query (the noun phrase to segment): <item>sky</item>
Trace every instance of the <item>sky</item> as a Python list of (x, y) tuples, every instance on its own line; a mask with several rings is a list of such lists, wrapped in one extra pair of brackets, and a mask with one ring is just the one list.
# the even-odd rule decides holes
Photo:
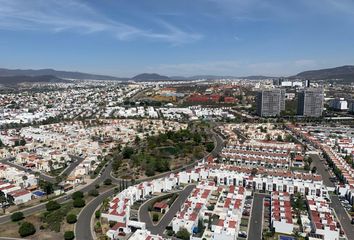
[(354, 0), (85, 0), (0, 0), (0, 68), (38, 69), (46, 68), (130, 77), (143, 72), (157, 73), (172, 76), (213, 75), (225, 75), (242, 76), (253, 75), (288, 76), (306, 70), (354, 64)]

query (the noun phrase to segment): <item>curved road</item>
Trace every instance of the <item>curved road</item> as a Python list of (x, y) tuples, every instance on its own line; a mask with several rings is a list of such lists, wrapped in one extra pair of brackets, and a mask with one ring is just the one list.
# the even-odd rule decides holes
[[(91, 190), (91, 189), (95, 189), (95, 185), (98, 184), (102, 183), (105, 179), (109, 178), (112, 179), (112, 183), (116, 183), (117, 181), (116, 180), (111, 178), (110, 173), (112, 168), (111, 163), (104, 169), (104, 170), (101, 175), (102, 176), (97, 177), (93, 182), (80, 189), (80, 191), (85, 192), (87, 192)], [(32, 207), (21, 210), (22, 213), (23, 211), (24, 216), (28, 216), (38, 212), (46, 209), (45, 204), (46, 206), (46, 202), (44, 202)], [(59, 197), (55, 199), (58, 203), (62, 203), (68, 201), (68, 199), (72, 199), (71, 198), (72, 193), (64, 196)], [(11, 221), (10, 217), (11, 215), (0, 216), (0, 224), (2, 224)]]
[(149, 205), (150, 202), (155, 200), (155, 198), (151, 199), (140, 206), (139, 211), (139, 221), (144, 222), (145, 222), (146, 226), (147, 229), (153, 233), (151, 234), (159, 234), (161, 237), (166, 228), (170, 223), (176, 214), (181, 208), (181, 207), (187, 199), (190, 194), (192, 191), (196, 186), (197, 185), (187, 185), (183, 190), (179, 192), (179, 196), (178, 197), (167, 212), (159, 222), (157, 225), (154, 225), (150, 216), (150, 214), (148, 210), (150, 203)]
[[(92, 201), (82, 209), (79, 215), (77, 223), (76, 222), (75, 233), (77, 239), (85, 239), (89, 240), (94, 239), (92, 235), (92, 231), (91, 220), (92, 216), (96, 210), (105, 198), (109, 197), (114, 194), (114, 190), (112, 188), (110, 192), (109, 190)], [(200, 160), (193, 163), (189, 165), (182, 170), (192, 168), (199, 162), (210, 155), (216, 156), (219, 152), (220, 153), (224, 145), (224, 141), (215, 131), (211, 131), (214, 137), (215, 147), (212, 152)], [(112, 168), (110, 163), (109, 165), (105, 170), (105, 174), (110, 175), (103, 178), (108, 178), (112, 179), (112, 183), (119, 184), (121, 180), (113, 177), (110, 174)], [(144, 181), (151, 180), (162, 177), (167, 176), (172, 173), (181, 171), (182, 169), (176, 169), (176, 170), (160, 174), (153, 177), (144, 179)], [(174, 214), (171, 219), (168, 223), (168, 225), (174, 216)], [(92, 183), (91, 186), (95, 186)], [(177, 202), (177, 198), (175, 202)], [(168, 219), (166, 218), (164, 221)], [(187, 196), (188, 197), (189, 193)]]

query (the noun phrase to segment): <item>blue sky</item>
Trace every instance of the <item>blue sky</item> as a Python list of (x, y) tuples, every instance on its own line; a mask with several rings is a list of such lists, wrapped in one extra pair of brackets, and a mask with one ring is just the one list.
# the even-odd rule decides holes
[(124, 0), (0, 0), (0, 67), (13, 68), (53, 68), (61, 70), (73, 70), (121, 76), (131, 76), (144, 72), (156, 72), (162, 74), (184, 76), (199, 74), (233, 75), (238, 76), (262, 74), (275, 76), (290, 75), (305, 70), (354, 64), (354, 1), (348, 0)]

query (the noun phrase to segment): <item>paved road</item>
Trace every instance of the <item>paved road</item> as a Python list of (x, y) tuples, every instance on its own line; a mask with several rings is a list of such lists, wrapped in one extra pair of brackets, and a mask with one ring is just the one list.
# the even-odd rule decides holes
[[(91, 190), (91, 189), (95, 189), (95, 185), (98, 184), (102, 183), (106, 178), (111, 178), (110, 173), (112, 168), (111, 164), (108, 164), (108, 165), (103, 171), (101, 175), (88, 185), (80, 189), (80, 191), (85, 192), (87, 192)], [(41, 203), (37, 205), (32, 207), (21, 210), (24, 214), (24, 216), (28, 216), (46, 209), (45, 204), (47, 203)], [(71, 194), (67, 194), (67, 195), (59, 197), (60, 198), (55, 199), (57, 202), (62, 203), (66, 201), (71, 198)], [(11, 215), (0, 216), (0, 224), (2, 224), (11, 221), (10, 216)], [(117, 181), (113, 179), (112, 178), (112, 182), (114, 183)]]
[(63, 171), (60, 173), (60, 177), (62, 175), (66, 175), (66, 176), (70, 175), (70, 173), (85, 159), (83, 158), (78, 156), (70, 155), (69, 155), (73, 162), (71, 163), (69, 167), (68, 167)]
[(145, 202), (139, 209), (139, 221), (145, 222), (146, 224), (146, 228), (154, 234), (158, 234), (162, 236), (166, 228), (170, 223), (176, 214), (181, 208), (181, 207), (187, 199), (190, 194), (192, 191), (196, 186), (194, 185), (188, 185), (188, 186), (183, 189), (183, 190), (179, 192), (179, 196), (178, 197), (172, 205), (169, 210), (163, 217), (159, 222), (157, 225), (154, 225), (152, 221), (148, 210), (149, 204), (150, 202), (154, 201), (155, 198), (151, 199), (150, 200)]
[[(337, 195), (332, 195), (331, 197), (330, 195), (331, 202), (330, 206), (333, 208), (336, 214), (340, 221), (341, 225), (344, 230), (345, 234), (347, 235), (348, 239), (354, 239), (354, 227), (351, 223), (351, 220), (343, 206), (341, 204)], [(313, 165), (316, 166), (318, 174), (320, 174), (321, 175), (326, 186), (333, 187), (335, 186), (333, 182), (330, 181), (330, 177), (329, 173), (325, 169), (325, 165), (321, 162), (321, 158), (316, 154), (311, 154), (310, 156), (313, 160)]]
[(101, 194), (90, 202), (85, 207), (80, 213), (78, 217), (77, 222), (75, 226), (75, 233), (76, 239), (81, 240), (81, 239), (90, 240), (94, 240), (94, 238), (92, 235), (91, 228), (92, 228), (91, 224), (91, 220), (96, 210), (101, 203), (108, 197), (114, 194), (114, 188), (111, 189)]
[(254, 196), (251, 216), (248, 237), (249, 240), (260, 240), (262, 239), (263, 225), (263, 202), (264, 198), (268, 195), (264, 194), (261, 194), (255, 193)]
[[(77, 222), (75, 226), (75, 233), (76, 239), (80, 240), (83, 239), (88, 240), (95, 239), (92, 235), (92, 230), (91, 219), (95, 211), (106, 198), (111, 196), (116, 193), (114, 189), (118, 186), (114, 186), (112, 189), (108, 190), (100, 195), (94, 199), (83, 208), (79, 214)], [(89, 185), (85, 191), (88, 191), (96, 187), (94, 185), (98, 184), (108, 178), (111, 179), (113, 184), (117, 184), (119, 186), (121, 180), (114, 178), (110, 174), (112, 170), (112, 163), (109, 163), (100, 177), (93, 183)], [(131, 183), (127, 182), (128, 186)]]

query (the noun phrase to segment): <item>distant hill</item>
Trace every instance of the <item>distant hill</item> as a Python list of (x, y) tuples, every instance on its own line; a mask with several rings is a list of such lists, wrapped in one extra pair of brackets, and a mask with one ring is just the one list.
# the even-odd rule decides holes
[(171, 76), (170, 79), (179, 80), (193, 80), (204, 79), (209, 80), (228, 79), (237, 79), (254, 80), (259, 80), (272, 78), (274, 77), (264, 76), (260, 76), (262, 75), (256, 76), (248, 76), (242, 77), (232, 76), (206, 75), (196, 75), (194, 76), (187, 77), (177, 76)]
[(152, 81), (169, 80), (171, 79), (167, 76), (160, 75), (156, 73), (144, 73), (137, 75), (132, 78), (131, 79), (131, 80), (138, 81)]
[(314, 70), (302, 72), (294, 76), (291, 77), (293, 78), (298, 78), (314, 80), (325, 80), (336, 79), (349, 80), (353, 80), (354, 82), (354, 66), (346, 65), (348, 66), (344, 66), (326, 69)]
[(17, 85), (21, 83), (54, 83), (67, 82), (71, 82), (71, 81), (58, 78), (54, 76), (50, 75), (43, 75), (41, 76), (0, 76), (0, 84), (3, 85), (9, 86), (13, 86)]
[(82, 80), (86, 79), (87, 80), (126, 80), (125, 78), (121, 78), (110, 76), (104, 75), (100, 75), (85, 73), (79, 72), (63, 71), (59, 71), (52, 69), (44, 69), (34, 70), (30, 69), (26, 70), (16, 69), (10, 69), (0, 68), (0, 77), (19, 76), (31, 76), (29, 77), (40, 76), (49, 75), (54, 76), (58, 78), (77, 79)]

